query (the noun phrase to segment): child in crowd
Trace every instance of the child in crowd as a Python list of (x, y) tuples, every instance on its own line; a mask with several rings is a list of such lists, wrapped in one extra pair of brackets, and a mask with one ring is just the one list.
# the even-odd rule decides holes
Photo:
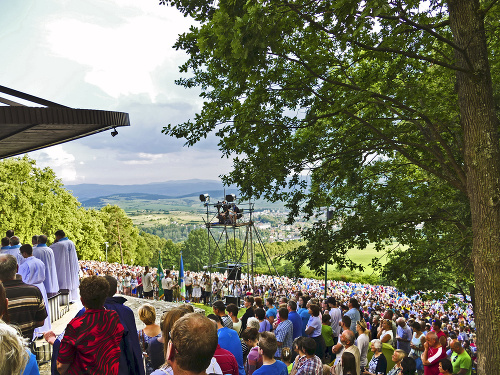
[(331, 358), (332, 348), (334, 344), (334, 339), (333, 332), (330, 321), (331, 319), (330, 315), (326, 314), (323, 314), (322, 319), (322, 326), (321, 333), (324, 339), (326, 347), (325, 354), (325, 359), (329, 359), (327, 361), (328, 364), (331, 360)]

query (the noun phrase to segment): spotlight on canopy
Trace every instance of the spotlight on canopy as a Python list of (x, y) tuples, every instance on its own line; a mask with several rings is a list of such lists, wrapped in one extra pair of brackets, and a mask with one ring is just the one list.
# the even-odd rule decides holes
[(227, 202), (234, 202), (236, 199), (236, 195), (234, 194), (227, 194), (225, 198)]

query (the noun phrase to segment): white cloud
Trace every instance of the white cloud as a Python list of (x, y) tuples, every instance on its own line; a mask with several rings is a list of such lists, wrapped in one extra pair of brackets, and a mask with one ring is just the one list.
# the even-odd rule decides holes
[(54, 170), (58, 178), (60, 178), (66, 183), (76, 183), (83, 182), (85, 176), (78, 176), (77, 171), (77, 167), (75, 161), (76, 160), (74, 155), (65, 151), (62, 145), (56, 145), (33, 153), (30, 156), (34, 157), (37, 161), (37, 166), (41, 168), (49, 167)]
[[(45, 26), (47, 30), (47, 43), (52, 53), (60, 57), (71, 60), (83, 65), (87, 70), (85, 77), (86, 82), (95, 85), (114, 98), (124, 95), (147, 93), (153, 101), (161, 92), (161, 88), (156, 88), (154, 73), (159, 69), (176, 71), (179, 63), (187, 58), (183, 51), (175, 51), (172, 47), (179, 33), (187, 29), (191, 22), (185, 18), (175, 8), (157, 6), (154, 10), (144, 6), (144, 0), (137, 5), (130, 1), (121, 6), (132, 7), (120, 17), (115, 17), (119, 22), (103, 23), (101, 19), (73, 13), (60, 14), (49, 19)], [(115, 12), (116, 5), (106, 2), (111, 11)]]

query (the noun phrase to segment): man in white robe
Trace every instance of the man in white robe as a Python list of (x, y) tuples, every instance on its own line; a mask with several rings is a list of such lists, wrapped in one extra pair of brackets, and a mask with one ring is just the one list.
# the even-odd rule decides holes
[(47, 239), (47, 235), (39, 235), (38, 238), (38, 244), (36, 248), (33, 248), (33, 256), (43, 262), (45, 266), (45, 276), (44, 285), (48, 296), (52, 296), (56, 294), (59, 290), (59, 286), (55, 261), (54, 254), (52, 249), (46, 245)]
[(79, 296), (78, 292), (79, 282), (79, 264), (74, 243), (66, 237), (64, 231), (58, 230), (55, 234), (57, 242), (54, 243), (49, 247), (53, 250), (59, 287), (59, 289), (64, 289), (69, 290), (69, 298), (70, 302), (79, 302)]
[(9, 240), (10, 246), (2, 246), (2, 249), (0, 250), (0, 254), (9, 254), (15, 256), (18, 263), (18, 265), (20, 265), (24, 262), (24, 258), (21, 254), (19, 250), (21, 246), (19, 238), (16, 236), (12, 236)]
[(22, 265), (19, 266), (18, 273), (22, 277), (22, 281), (27, 284), (35, 286), (39, 288), (42, 294), (48, 315), (44, 322), (44, 325), (35, 329), (35, 337), (39, 334), (44, 334), (42, 333), (51, 330), (51, 317), (46, 290), (43, 283), (45, 279), (45, 266), (43, 262), (33, 256), (33, 250), (31, 245), (26, 244), (21, 246), (20, 251), (25, 260)]

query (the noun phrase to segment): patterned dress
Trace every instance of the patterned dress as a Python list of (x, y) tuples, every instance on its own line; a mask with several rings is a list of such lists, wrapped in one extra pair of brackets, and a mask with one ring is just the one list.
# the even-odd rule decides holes
[(122, 338), (124, 330), (118, 315), (115, 311), (102, 309), (88, 309), (82, 316), (75, 318), (68, 324), (64, 337), (61, 342), (58, 358), (59, 363), (70, 364), (67, 374), (81, 374), (85, 373), (94, 374), (118, 374), (120, 350), (119, 344)]

